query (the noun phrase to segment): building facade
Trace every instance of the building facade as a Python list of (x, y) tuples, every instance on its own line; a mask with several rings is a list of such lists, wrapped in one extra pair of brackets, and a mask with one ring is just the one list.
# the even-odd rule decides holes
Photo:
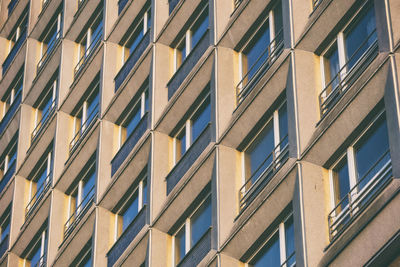
[(288, 266), (400, 266), (400, 83), (400, 0), (1, 0), (0, 10), (0, 266)]

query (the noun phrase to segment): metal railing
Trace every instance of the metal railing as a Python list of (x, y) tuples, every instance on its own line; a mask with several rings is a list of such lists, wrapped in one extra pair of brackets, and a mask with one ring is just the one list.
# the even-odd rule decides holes
[[(358, 182), (337, 204), (334, 209), (330, 212), (328, 216), (329, 236), (331, 241), (338, 235), (343, 232), (346, 227), (367, 207), (391, 180), (392, 174), (392, 169), (389, 151), (388, 149), (371, 167), (363, 177)], [(367, 183), (363, 186), (359, 186), (365, 183)], [(376, 169), (380, 166), (379, 170)]]
[(313, 10), (317, 8), (323, 0), (312, 0), (313, 8)]
[(31, 134), (31, 144), (33, 143), (35, 139), (44, 128), (44, 127), (47, 123), (56, 109), (56, 99), (54, 99), (51, 104), (51, 107), (43, 114), (42, 115), (41, 119), (38, 123), (34, 129)]
[[(319, 96), (320, 114), (322, 118), (338, 101), (341, 97), (354, 82), (358, 79), (361, 74), (372, 61), (378, 54), (378, 45), (376, 33), (376, 28), (370, 34), (361, 44), (356, 50), (346, 63), (326, 86)], [(375, 37), (373, 42), (365, 51), (359, 58), (356, 57), (368, 43), (372, 37), (376, 36)], [(349, 68), (349, 65), (354, 63), (354, 65)]]
[(77, 0), (78, 2), (78, 11), (86, 1), (87, 0)]
[(21, 35), (18, 40), (17, 40), (9, 53), (6, 58), (2, 65), (2, 70), (3, 76), (5, 73), (8, 69), (11, 63), (15, 57), (20, 48), (24, 42), (27, 36), (26, 29)]
[(19, 0), (11, 0), (9, 4), (8, 5), (8, 16), (10, 16), (16, 5), (18, 1)]
[(49, 41), (47, 45), (47, 49), (46, 50), (39, 61), (37, 65), (37, 73), (39, 73), (42, 68), (45, 64), (46, 62), (49, 58), (49, 56), (56, 45), (60, 39), (61, 35), (61, 28)]
[(234, 0), (234, 7), (236, 8), (240, 5), (243, 0)]
[(4, 254), (5, 254), (8, 249), (9, 245), (9, 234), (7, 234), (0, 243), (0, 257), (1, 259)]
[(280, 265), (282, 266), (280, 267), (294, 267), (296, 266), (295, 251), (286, 259), (286, 261)]
[(32, 267), (42, 267), (46, 266), (46, 261), (47, 263), (46, 259), (47, 257), (45, 256), (47, 256), (45, 252), (40, 258), (39, 261)]
[(126, 5), (128, 1), (129, 0), (119, 0), (118, 3), (118, 15), (120, 15)]
[[(268, 69), (274, 62), (278, 57), (283, 50), (283, 30), (281, 29), (278, 33), (276, 37), (270, 43), (267, 47), (260, 55), (250, 68), (248, 70), (244, 77), (241, 80), (236, 87), (236, 103), (238, 106), (251, 91), (253, 86), (259, 79), (262, 73)], [(250, 74), (255, 71), (253, 75), (250, 78)]]
[(77, 65), (75, 66), (74, 71), (74, 77), (75, 77), (79, 74), (81, 70), (98, 46), (102, 40), (103, 28), (101, 27), (100, 29), (96, 29), (96, 31), (98, 31), (93, 38), (91, 43), (87, 49), (84, 53), (84, 54), (80, 59)]
[(96, 104), (95, 108), (92, 111), (88, 116), (86, 120), (81, 126), (80, 128), (72, 139), (69, 146), (69, 154), (71, 154), (76, 147), (80, 142), (80, 141), (86, 134), (92, 126), (96, 120), (99, 114), (99, 109), (98, 111), (99, 104)]
[(288, 142), (288, 136), (287, 134), (265, 159), (253, 173), (245, 182), (243, 186), (239, 189), (239, 206), (241, 211), (245, 207), (247, 203), (254, 199), (254, 198), (262, 187), (269, 181), (273, 174), (275, 174), (286, 161), (289, 155)]
[(93, 186), (88, 193), (83, 199), (72, 215), (71, 215), (67, 221), (64, 225), (64, 239), (68, 236), (80, 221), (81, 220), (83, 216), (87, 211), (94, 199), (94, 192), (95, 186)]
[(51, 186), (52, 178), (52, 172), (50, 172), (45, 179), (45, 181), (40, 185), (38, 187), (36, 192), (32, 197), (25, 209), (25, 220), (29, 217), (43, 198), (44, 196)]
[(23, 90), (19, 90), (16, 95), (15, 94), (14, 100), (11, 104), (2, 120), (0, 122), (0, 135), (1, 135), (12, 118), (16, 112), (21, 102), (22, 95), (21, 91)]

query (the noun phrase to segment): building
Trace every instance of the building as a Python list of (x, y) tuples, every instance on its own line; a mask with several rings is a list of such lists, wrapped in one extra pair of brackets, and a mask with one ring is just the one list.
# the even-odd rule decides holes
[(399, 87), (400, 55), (400, 0), (65, 0), (1, 0), (0, 5), (0, 177), (0, 266), (311, 266), (398, 266), (400, 262), (400, 91)]

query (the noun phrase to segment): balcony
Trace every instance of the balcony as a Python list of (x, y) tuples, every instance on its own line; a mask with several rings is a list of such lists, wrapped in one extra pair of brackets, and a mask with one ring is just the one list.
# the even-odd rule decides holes
[(11, 166), (10, 166), (0, 182), (0, 195), (12, 177), (16, 170), (16, 162), (14, 161)]
[(60, 41), (61, 34), (61, 30), (58, 31), (58, 32), (54, 34), (54, 35), (50, 40), (47, 45), (47, 48), (37, 65), (37, 73), (39, 73), (47, 61), (50, 57), (51, 53), (54, 49), (58, 43), (59, 39)]
[(171, 14), (179, 2), (181, 0), (169, 0), (169, 14)]
[(0, 257), (1, 259), (6, 252), (7, 252), (9, 245), (9, 235), (7, 235), (2, 241), (0, 244)]
[(46, 178), (44, 183), (40, 185), (36, 192), (33, 196), (28, 204), (25, 209), (25, 222), (37, 207), (40, 202), (43, 198), (51, 186), (52, 180), (52, 173), (50, 172)]
[(234, 5), (235, 9), (241, 4), (243, 0), (234, 0)]
[(69, 147), (69, 154), (71, 155), (73, 152), (78, 146), (85, 136), (96, 122), (99, 116), (99, 108), (98, 110), (99, 105), (97, 104), (93, 110), (88, 116), (86, 121), (81, 125), (81, 127), (71, 141)]
[(287, 134), (281, 141), (273, 150), (253, 173), (253, 175), (245, 181), (244, 185), (240, 188), (239, 193), (239, 205), (241, 211), (250, 203), (251, 203), (262, 190), (268, 183), (276, 172), (282, 167), (289, 157), (288, 140)]
[[(338, 72), (319, 95), (320, 115), (322, 119), (338, 102), (345, 93), (357, 80), (366, 69), (378, 55), (378, 44), (376, 30), (374, 30), (360, 45), (342, 68)], [(367, 44), (371, 41), (371, 45)], [(361, 52), (363, 54), (359, 56)]]
[(358, 182), (339, 202), (329, 214), (328, 217), (329, 237), (331, 242), (335, 240), (366, 208), (390, 182), (393, 179), (391, 162), (389, 150), (388, 150), (378, 159)]
[(185, 267), (198, 266), (198, 265), (206, 256), (211, 249), (211, 228), (212, 230), (211, 226), (206, 232), (194, 246), (190, 250), (179, 263), (177, 266), (180, 267)]
[(56, 100), (53, 100), (53, 101), (50, 108), (43, 114), (41, 120), (40, 120), (31, 134), (31, 144), (33, 143), (43, 130), (52, 116), (55, 112), (56, 108)]
[(138, 45), (128, 58), (127, 60), (121, 69), (116, 76), (114, 80), (115, 80), (115, 92), (119, 89), (121, 85), (124, 81), (143, 53), (148, 46), (150, 42), (150, 29), (148, 29), (146, 33), (142, 38), (139, 44)]
[(320, 5), (323, 0), (312, 0), (313, 10), (314, 10)]
[(79, 223), (83, 217), (87, 212), (94, 201), (94, 191), (95, 187), (93, 186), (88, 193), (83, 199), (80, 204), (76, 209), (75, 211), (70, 217), (67, 221), (64, 226), (64, 240), (69, 236)]
[(118, 14), (119, 16), (126, 5), (129, 0), (119, 0), (118, 3)]
[[(254, 63), (249, 69), (247, 73), (238, 84), (236, 87), (236, 101), (237, 107), (241, 103), (252, 90), (257, 82), (261, 79), (262, 75), (267, 71), (279, 56), (282, 53), (284, 45), (283, 41), (283, 30), (280, 30), (275, 39), (271, 41), (267, 47), (261, 54)], [(251, 73), (254, 73), (251, 78), (250, 75)]]
[(11, 120), (15, 114), (17, 110), (20, 105), (22, 96), (21, 91), (18, 91), (16, 95), (14, 100), (3, 118), (0, 123), (0, 135), (2, 135), (4, 131), (8, 124)]
[(148, 128), (149, 125), (148, 120), (149, 114), (150, 113), (146, 112), (135, 129), (122, 146), (114, 157), (111, 162), (111, 176), (113, 176), (133, 149), (139, 140), (143, 135)]
[(168, 89), (168, 100), (170, 100), (185, 79), (206, 51), (210, 44), (209, 30), (207, 30), (199, 41), (179, 68), (170, 80), (167, 85)]
[(76, 78), (88, 61), (88, 60), (92, 55), (96, 49), (99, 45), (102, 39), (103, 34), (103, 30), (101, 27), (100, 29), (96, 29), (93, 39), (90, 45), (86, 50), (84, 53), (84, 54), (80, 59), (77, 65), (75, 66), (74, 71), (74, 78)]
[(47, 262), (46, 256), (47, 256), (45, 252), (40, 258), (36, 264), (30, 266), (37, 267), (45, 267)]
[(11, 0), (9, 4), (8, 5), (8, 16), (10, 16), (16, 5), (18, 1), (19, 0)]
[(9, 53), (2, 65), (2, 74), (4, 75), (10, 66), (17, 53), (26, 39), (27, 35), (26, 31), (22, 33), (22, 34), (16, 42)]
[(112, 267), (115, 263), (124, 252), (137, 235), (146, 224), (146, 206), (143, 207), (136, 216), (119, 238), (111, 248), (107, 254), (107, 266)]
[(169, 195), (176, 185), (194, 163), (204, 150), (211, 141), (211, 125), (209, 124), (203, 131), (200, 135), (190, 147), (166, 177), (167, 183), (167, 195)]

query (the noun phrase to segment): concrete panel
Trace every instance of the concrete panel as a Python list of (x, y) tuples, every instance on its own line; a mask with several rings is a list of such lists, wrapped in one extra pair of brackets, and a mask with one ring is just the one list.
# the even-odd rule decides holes
[(152, 228), (150, 231), (150, 236), (148, 252), (149, 254), (149, 264), (146, 266), (159, 266), (172, 267), (172, 260), (171, 255), (172, 257), (171, 242), (172, 242), (171, 237), (167, 234), (160, 231), (156, 229)]

